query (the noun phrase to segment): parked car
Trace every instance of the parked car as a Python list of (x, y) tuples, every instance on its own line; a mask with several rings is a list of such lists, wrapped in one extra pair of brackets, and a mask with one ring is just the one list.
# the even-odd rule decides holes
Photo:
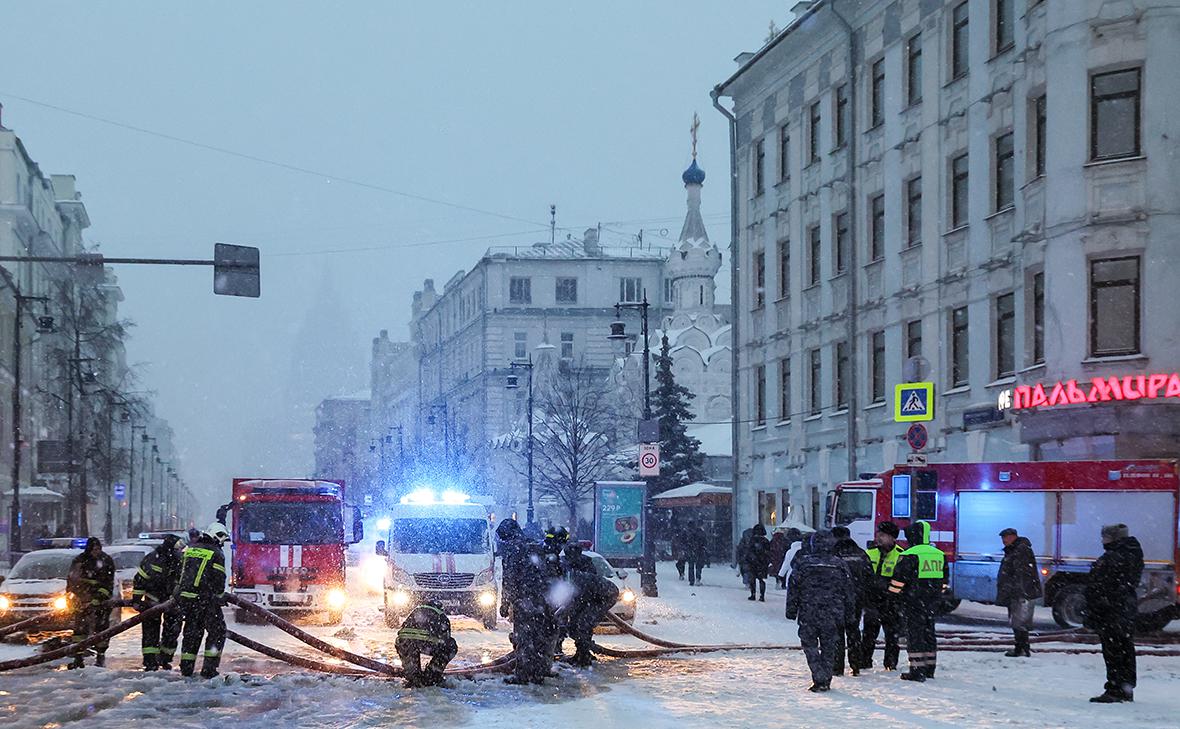
[[(630, 587), (628, 581), (630, 576), (627, 571), (615, 569), (602, 555), (592, 551), (584, 551), (584, 555), (592, 560), (600, 576), (610, 579), (619, 588), (619, 598), (611, 611), (616, 616), (629, 624), (634, 622), (638, 600), (638, 592)], [(605, 617), (600, 625), (613, 625)]]
[(156, 545), (148, 543), (138, 543), (127, 545), (114, 545), (106, 548), (105, 550), (115, 562), (116, 580), (122, 599), (130, 600), (132, 596), (133, 582), (141, 561), (146, 555), (154, 550)]
[(66, 582), (72, 560), (80, 553), (79, 549), (52, 548), (25, 553), (12, 568), (0, 588), (0, 625), (9, 625), (52, 610), (54, 618), (38, 627), (43, 630), (60, 630), (69, 628), (72, 624), (73, 608), (66, 595)]

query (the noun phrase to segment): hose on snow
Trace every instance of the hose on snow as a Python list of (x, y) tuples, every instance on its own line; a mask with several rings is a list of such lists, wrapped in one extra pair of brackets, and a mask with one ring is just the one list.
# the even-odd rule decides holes
[(146, 618), (166, 611), (172, 604), (173, 600), (166, 600), (114, 626), (108, 628), (79, 642), (40, 654), (18, 659), (12, 659), (0, 662), (0, 672), (33, 666), (83, 652), (97, 645), (108, 642), (110, 638), (138, 625)]

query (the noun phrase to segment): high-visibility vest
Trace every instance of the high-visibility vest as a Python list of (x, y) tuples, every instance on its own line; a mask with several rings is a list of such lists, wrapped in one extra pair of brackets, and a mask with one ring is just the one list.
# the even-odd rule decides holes
[(893, 573), (902, 550), (895, 547), (887, 552), (882, 561), (882, 554), (879, 548), (875, 547), (866, 551), (872, 564), (874, 574), (884, 577), (891, 577)]
[(945, 575), (945, 554), (934, 546), (927, 544), (920, 544), (909, 547), (901, 556), (911, 555), (916, 556), (918, 563), (918, 579), (943, 580)]

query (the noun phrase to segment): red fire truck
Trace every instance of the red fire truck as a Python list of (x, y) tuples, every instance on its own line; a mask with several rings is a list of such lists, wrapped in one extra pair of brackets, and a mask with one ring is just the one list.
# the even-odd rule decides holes
[[(233, 482), (233, 500), (218, 511), (219, 518), (231, 517), (229, 527), (232, 541), (231, 582), (233, 593), (273, 611), (295, 614), (326, 613), (329, 624), (339, 623), (347, 601), (345, 578), (347, 545), (361, 541), (363, 534), (360, 510), (344, 504), (344, 482), (328, 480), (237, 478)], [(242, 622), (247, 615), (238, 610), (237, 619)]]
[(828, 524), (847, 525), (858, 544), (873, 540), (875, 524), (889, 519), (901, 526), (920, 519), (931, 523), (931, 541), (947, 554), (950, 591), (947, 608), (953, 609), (961, 599), (993, 602), (999, 564), (1003, 556), (999, 531), (1010, 526), (1031, 540), (1045, 587), (1045, 602), (1060, 625), (1070, 627), (1081, 624), (1084, 588), (1091, 563), (1103, 552), (1099, 529), (1105, 524), (1124, 522), (1143, 547), (1146, 567), (1139, 589), (1141, 629), (1159, 629), (1180, 614), (1177, 591), (1178, 533), (1180, 526), (1180, 472), (1174, 460), (993, 463), (950, 463), (895, 467), (872, 479), (842, 483), (829, 495)]

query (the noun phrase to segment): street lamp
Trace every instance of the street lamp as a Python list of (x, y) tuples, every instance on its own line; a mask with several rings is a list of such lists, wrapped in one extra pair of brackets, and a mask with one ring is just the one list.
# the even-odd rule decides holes
[(519, 388), (519, 377), (511, 372), (518, 369), (526, 370), (527, 375), (527, 435), (528, 439), (526, 448), (527, 468), (527, 480), (528, 492), (526, 526), (531, 526), (534, 522), (534, 512), (533, 437), (534, 420), (533, 379), (534, 366), (530, 355), (528, 360), (523, 362), (513, 361), (509, 363), (510, 372), (506, 378), (506, 389), (514, 390)]
[[(149, 498), (148, 517), (151, 531), (156, 529), (155, 505), (156, 501), (155, 495), (156, 489), (156, 466), (162, 464), (159, 455), (158, 442), (153, 442), (151, 451), (152, 457), (150, 464), (151, 469), (150, 474), (148, 494)], [(154, 437), (152, 441), (157, 441)]]
[[(616, 321), (611, 322), (609, 340), (622, 342), (628, 339), (621, 316), (622, 309), (630, 309), (639, 310), (641, 317), (641, 335), (643, 342), (643, 382), (644, 400), (643, 417), (644, 421), (650, 421), (652, 417), (650, 399), (650, 373), (649, 304), (645, 292), (641, 302), (620, 302), (615, 305)], [(651, 597), (659, 596), (656, 575), (654, 543), (652, 536), (652, 503), (649, 483), (644, 507), (645, 511), (645, 527), (643, 565), (640, 571), (640, 582), (643, 595)]]
[[(23, 433), (22, 432), (22, 326), (25, 302), (39, 301), (44, 302), (49, 300), (45, 297), (21, 295), (6, 270), (4, 268), (4, 276), (13, 291), (15, 302), (14, 336), (13, 343), (13, 383), (11, 403), (12, 407), (13, 456), (11, 476), (12, 490), (9, 549), (12, 554), (10, 563), (15, 562), (16, 555), (21, 549), (22, 534), (21, 536), (22, 520), (20, 501), (20, 477)], [(38, 317), (37, 331), (43, 333), (53, 330), (53, 317)]]
[[(135, 459), (135, 455), (134, 451), (136, 436), (136, 430), (141, 429), (146, 429), (146, 424), (135, 424), (133, 416), (130, 425), (131, 432), (129, 442), (128, 480), (127, 487), (127, 534), (128, 538), (134, 538), (135, 534), (133, 519), (134, 509), (133, 511), (132, 489), (139, 490), (134, 487)], [(142, 500), (142, 493), (140, 497)]]

